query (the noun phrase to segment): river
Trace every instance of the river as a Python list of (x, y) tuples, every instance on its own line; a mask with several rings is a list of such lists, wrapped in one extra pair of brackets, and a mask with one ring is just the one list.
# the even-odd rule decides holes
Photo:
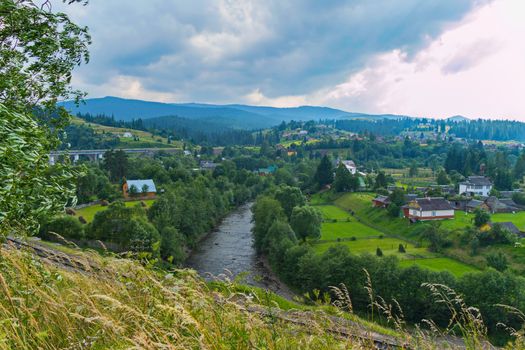
[(231, 279), (240, 276), (242, 283), (267, 289), (289, 299), (294, 295), (269, 269), (263, 260), (257, 256), (252, 245), (252, 235), (251, 230), (253, 226), (252, 219), (251, 202), (238, 208), (227, 216), (218, 228), (208, 234), (204, 239), (199, 242), (198, 246), (192, 253), (186, 262), (187, 266), (194, 269), (203, 277), (208, 280), (218, 277), (224, 279), (225, 276)]

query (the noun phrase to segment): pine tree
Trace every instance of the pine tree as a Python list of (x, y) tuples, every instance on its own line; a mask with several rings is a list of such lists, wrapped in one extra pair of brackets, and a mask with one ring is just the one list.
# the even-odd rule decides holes
[(325, 155), (321, 160), (317, 168), (317, 170), (315, 176), (315, 180), (320, 187), (322, 187), (333, 182), (333, 172), (331, 163), (327, 155)]

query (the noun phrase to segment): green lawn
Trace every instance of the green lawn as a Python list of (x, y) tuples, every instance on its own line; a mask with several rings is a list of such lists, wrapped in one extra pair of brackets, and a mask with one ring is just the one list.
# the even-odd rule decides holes
[[(464, 228), (465, 227), (473, 224), (474, 214), (470, 213), (466, 213), (462, 211), (456, 211), (454, 220), (449, 220), (443, 221), (443, 227), (450, 229)], [(500, 213), (491, 215), (491, 221), (496, 222), (513, 222), (519, 229), (525, 230), (525, 211), (514, 213)]]
[[(91, 222), (94, 218), (95, 214), (100, 211), (105, 210), (107, 207), (99, 205), (94, 205), (88, 207), (76, 210), (77, 216), (83, 216), (86, 220), (87, 222)], [(140, 200), (136, 201), (132, 201), (124, 202), (126, 207), (131, 207), (140, 203)], [(154, 199), (148, 199), (143, 201), (145, 202), (147, 207), (150, 207), (151, 205), (154, 201)]]
[(377, 237), (383, 234), (382, 233), (372, 228), (361, 223), (357, 222), (353, 218), (353, 221), (348, 222), (326, 223), (322, 223), (322, 231), (321, 240), (335, 240), (338, 238), (342, 238), (342, 239), (354, 237), (358, 238), (369, 237)]
[(347, 220), (350, 216), (346, 211), (336, 206), (332, 205), (322, 205), (318, 206), (315, 206), (322, 212), (323, 216), (323, 220), (332, 220), (343, 221)]
[(390, 216), (386, 210), (372, 207), (372, 199), (376, 196), (372, 193), (360, 192), (362, 193), (349, 193), (337, 198), (334, 202), (336, 205), (346, 210), (352, 210), (355, 214), (355, 216), (361, 219), (361, 222), (376, 229), (386, 235), (402, 236), (404, 238), (413, 240), (418, 238), (413, 231), (419, 226), (417, 225), (410, 224), (408, 220), (401, 218), (394, 218)]
[(466, 273), (480, 271), (474, 267), (470, 266), (449, 258), (439, 257), (437, 258), (409, 259), (406, 259), (400, 262), (400, 266), (405, 267), (416, 265), (434, 271), (448, 271), (457, 277), (459, 277)]
[[(333, 245), (341, 244), (347, 246), (351, 253), (358, 254), (366, 253), (375, 254), (378, 247), (382, 250), (384, 255), (395, 255), (402, 259), (408, 259), (416, 257), (418, 258), (425, 257), (434, 257), (435, 255), (427, 251), (427, 248), (417, 248), (412, 244), (406, 242), (399, 239), (386, 237), (382, 239), (378, 238), (366, 239), (358, 239), (354, 241), (331, 242), (315, 244), (314, 248), (318, 253), (322, 253), (329, 249)], [(399, 244), (406, 246), (406, 253), (399, 253), (398, 250)]]

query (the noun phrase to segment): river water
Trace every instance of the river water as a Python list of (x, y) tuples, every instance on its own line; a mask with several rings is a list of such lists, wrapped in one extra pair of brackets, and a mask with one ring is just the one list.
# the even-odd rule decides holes
[(241, 279), (242, 283), (267, 289), (287, 298), (292, 298), (293, 294), (269, 269), (262, 258), (257, 257), (252, 245), (252, 235), (251, 230), (253, 226), (252, 219), (251, 202), (238, 208), (226, 217), (218, 228), (208, 234), (198, 245), (186, 262), (187, 266), (194, 269), (203, 277), (208, 280), (219, 278), (223, 279), (226, 277), (230, 279), (237, 277)]

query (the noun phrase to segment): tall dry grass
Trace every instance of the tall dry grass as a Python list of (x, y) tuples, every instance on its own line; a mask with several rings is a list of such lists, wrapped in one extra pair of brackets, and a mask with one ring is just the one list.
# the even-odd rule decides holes
[(0, 349), (199, 349), (339, 349), (366, 348), (365, 344), (338, 337), (324, 331), (323, 326), (312, 319), (308, 325), (298, 325), (248, 311), (233, 300), (232, 295), (211, 291), (205, 283), (191, 271), (179, 270), (168, 273), (145, 268), (134, 261), (109, 257), (102, 257), (95, 253), (86, 253), (85, 258), (92, 260), (104, 268), (95, 274), (76, 271), (69, 271), (44, 263), (29, 252), (1, 248), (0, 253)]

